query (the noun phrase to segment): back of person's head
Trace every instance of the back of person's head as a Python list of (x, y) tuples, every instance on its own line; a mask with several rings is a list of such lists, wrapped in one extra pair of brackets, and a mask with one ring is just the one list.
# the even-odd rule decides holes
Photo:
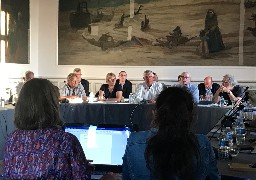
[(59, 98), (59, 93), (54, 85), (48, 80), (44, 79), (40, 79), (34, 78), (24, 84), (19, 95), (19, 98), (15, 107), (15, 118), (14, 122), (17, 128), (23, 130), (32, 130), (48, 128), (57, 126), (62, 125), (62, 121), (60, 120), (59, 109), (59, 103), (58, 96)]
[(169, 87), (160, 93), (157, 99), (156, 103), (155, 118), (154, 122), (158, 128), (157, 134), (150, 139), (149, 139), (145, 154), (147, 165), (151, 171), (152, 175), (161, 180), (168, 179), (176, 176), (180, 179), (186, 179), (187, 176), (190, 180), (193, 175), (195, 168), (194, 169), (193, 158), (198, 158), (198, 146), (197, 141), (194, 135), (190, 131), (190, 127), (193, 117), (193, 98), (191, 94), (185, 89), (176, 87)]

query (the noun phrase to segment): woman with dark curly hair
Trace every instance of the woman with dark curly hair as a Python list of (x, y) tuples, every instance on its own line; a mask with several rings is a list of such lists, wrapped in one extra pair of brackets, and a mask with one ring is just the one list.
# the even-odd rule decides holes
[(173, 179), (182, 180), (192, 179), (199, 180), (205, 180), (207, 177), (214, 180), (220, 179), (214, 153), (209, 141), (205, 135), (194, 134), (190, 132), (190, 127), (193, 117), (193, 97), (188, 91), (182, 88), (174, 87), (170, 87), (160, 93), (156, 102), (156, 108), (154, 112), (155, 117), (153, 122), (154, 128), (147, 131), (133, 133), (128, 140), (128, 142), (123, 160), (123, 180), (127, 180), (131, 179), (138, 180), (152, 179), (167, 180)]

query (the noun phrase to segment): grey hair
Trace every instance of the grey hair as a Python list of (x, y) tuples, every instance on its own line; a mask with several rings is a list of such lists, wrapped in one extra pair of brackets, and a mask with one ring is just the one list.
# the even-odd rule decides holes
[(81, 69), (80, 68), (76, 68), (72, 71), (75, 72), (81, 72)]
[(149, 70), (145, 70), (143, 74), (143, 76), (144, 76), (148, 74), (153, 74), (154, 75), (153, 71)]
[(74, 77), (76, 77), (78, 76), (74, 73), (70, 73), (67, 77), (67, 81), (69, 81), (73, 80)]
[(223, 76), (223, 77), (227, 78), (228, 82), (233, 86), (237, 85), (238, 84), (237, 80), (235, 80), (234, 76), (230, 74), (227, 74)]

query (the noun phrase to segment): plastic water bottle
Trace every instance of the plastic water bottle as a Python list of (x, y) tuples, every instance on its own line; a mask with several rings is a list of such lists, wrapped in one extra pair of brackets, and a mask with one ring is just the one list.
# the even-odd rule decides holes
[(133, 94), (131, 92), (129, 95), (129, 102), (130, 104), (134, 103), (133, 100)]
[(3, 107), (4, 109), (5, 105), (5, 101), (1, 96), (0, 103), (0, 107)]
[(244, 114), (244, 118), (247, 120), (253, 120), (253, 106), (249, 103), (247, 103), (243, 110)]
[(225, 100), (223, 96), (221, 96), (220, 101), (220, 107), (224, 107), (225, 105)]
[(243, 118), (239, 117), (236, 121), (237, 125), (235, 129), (236, 140), (236, 144), (239, 145), (244, 144), (245, 140), (246, 131), (245, 130), (245, 126), (243, 120)]
[(233, 146), (233, 134), (234, 134), (230, 127), (226, 127), (226, 138), (228, 141), (228, 146), (231, 147)]
[(226, 131), (224, 130), (221, 135), (219, 139), (219, 145), (218, 154), (218, 158), (221, 160), (225, 160), (229, 159), (229, 142), (226, 135)]

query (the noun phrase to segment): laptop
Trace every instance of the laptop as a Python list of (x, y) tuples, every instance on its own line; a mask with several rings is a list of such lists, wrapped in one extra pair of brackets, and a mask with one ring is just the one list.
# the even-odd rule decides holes
[(124, 154), (127, 142), (127, 138), (129, 137), (131, 132), (129, 128), (125, 126), (121, 125), (113, 125), (109, 124), (101, 125), (95, 125), (73, 124), (66, 124), (64, 127), (65, 132), (69, 132), (77, 137), (82, 147), (86, 157), (88, 160), (92, 160), (91, 164), (95, 165), (95, 170), (92, 175), (92, 179), (98, 179), (105, 173), (109, 172), (122, 173), (122, 165), (123, 161), (122, 158)]

